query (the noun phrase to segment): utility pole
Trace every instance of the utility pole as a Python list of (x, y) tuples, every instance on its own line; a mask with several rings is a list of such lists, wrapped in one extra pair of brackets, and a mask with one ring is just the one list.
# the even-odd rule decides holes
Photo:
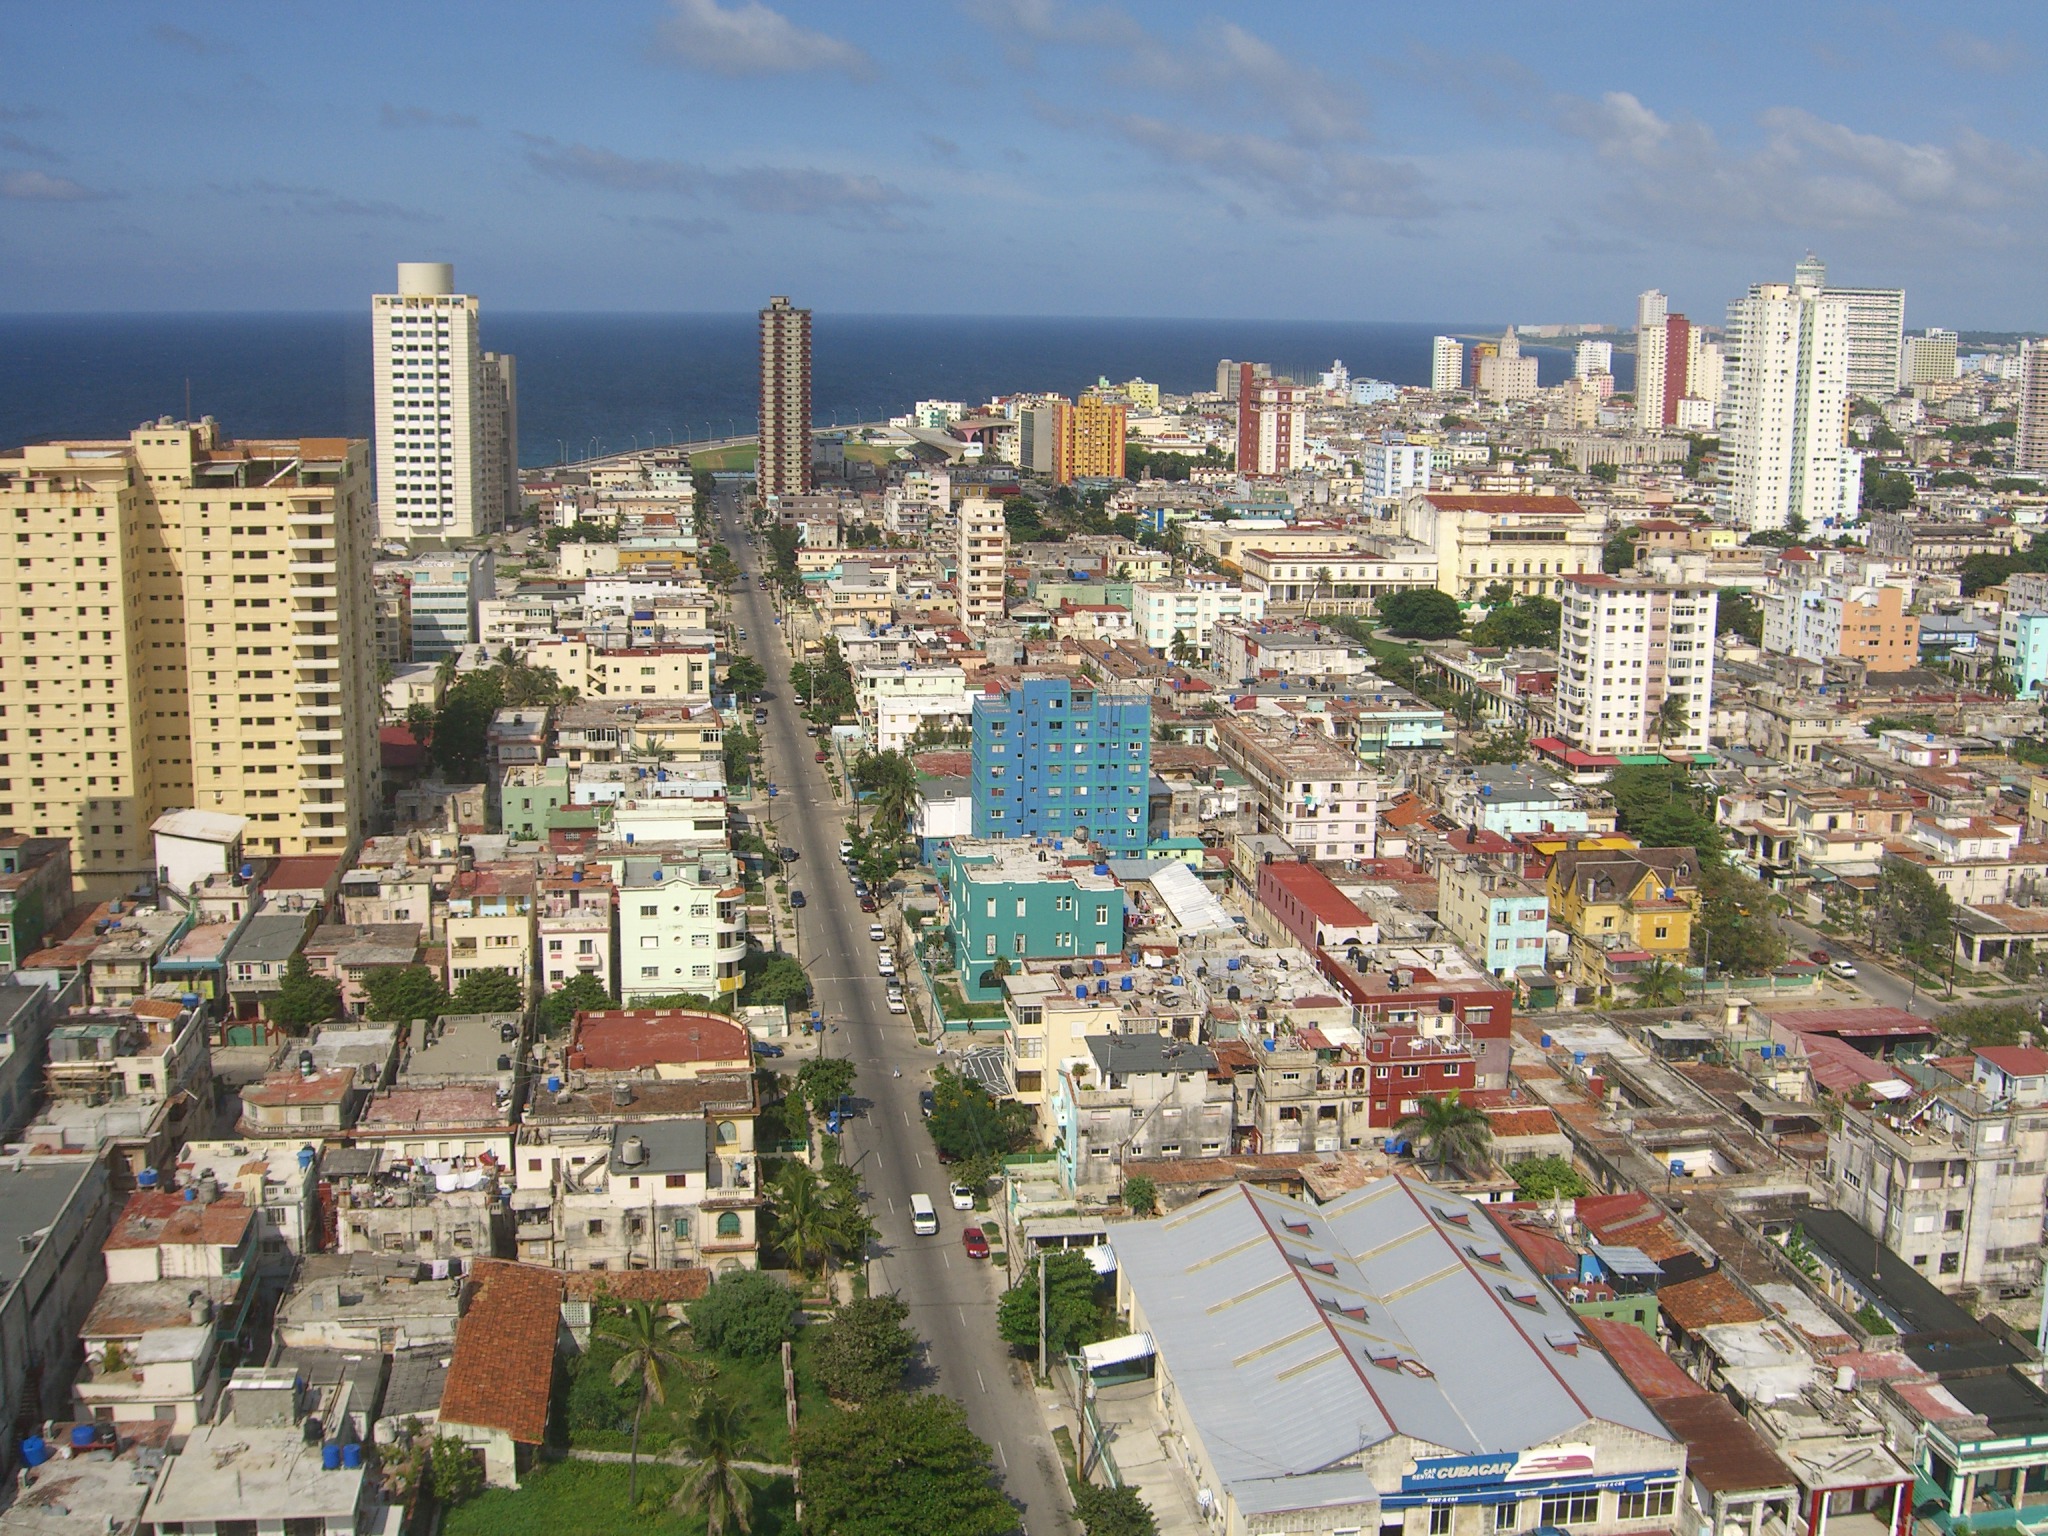
[(1039, 1256), (1038, 1355), (1038, 1370), (1041, 1381), (1047, 1377), (1047, 1320), (1046, 1249), (1041, 1248)]

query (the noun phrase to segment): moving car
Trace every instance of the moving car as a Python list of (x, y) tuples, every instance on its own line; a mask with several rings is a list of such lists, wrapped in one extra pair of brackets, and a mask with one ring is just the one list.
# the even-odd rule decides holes
[(949, 1194), (954, 1210), (972, 1210), (974, 1206), (974, 1196), (972, 1191), (965, 1183), (956, 1181), (949, 1185)]
[(989, 1257), (990, 1249), (985, 1235), (979, 1226), (968, 1226), (963, 1230), (962, 1239), (966, 1254), (970, 1259), (984, 1260)]
[(807, 898), (801, 889), (792, 889), (789, 896), (790, 904), (793, 908), (802, 909), (807, 905)]
[(793, 846), (785, 844), (779, 847), (778, 852), (780, 859), (786, 862), (796, 860), (799, 856), (798, 850)]
[(1856, 966), (1850, 961), (1845, 959), (1832, 961), (1827, 967), (1833, 975), (1845, 979), (1854, 979), (1858, 974)]
[(910, 1203), (912, 1230), (914, 1235), (935, 1235), (938, 1230), (938, 1220), (935, 1207), (929, 1195), (918, 1193), (911, 1196)]

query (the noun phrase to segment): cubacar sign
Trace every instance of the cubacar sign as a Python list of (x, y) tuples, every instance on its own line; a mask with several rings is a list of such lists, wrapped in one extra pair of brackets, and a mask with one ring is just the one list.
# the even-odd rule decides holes
[(1595, 1468), (1594, 1448), (1589, 1444), (1572, 1443), (1531, 1449), (1523, 1452), (1417, 1459), (1402, 1480), (1403, 1491), (1457, 1488), (1586, 1476)]

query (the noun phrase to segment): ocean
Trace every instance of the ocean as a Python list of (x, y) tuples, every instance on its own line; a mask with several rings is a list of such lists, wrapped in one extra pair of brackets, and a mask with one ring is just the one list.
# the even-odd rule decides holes
[[(358, 313), (0, 316), (0, 448), (51, 438), (120, 436), (147, 419), (212, 414), (234, 435), (370, 435), (372, 416), (368, 310)], [(814, 314), (813, 412), (819, 426), (902, 415), (919, 398), (979, 403), (992, 395), (1028, 390), (1073, 393), (1098, 380), (1141, 376), (1174, 393), (1213, 388), (1216, 362), (1225, 357), (1270, 362), (1278, 373), (1310, 379), (1340, 357), (1355, 377), (1426, 385), (1434, 334), (1498, 335), (1502, 325), (855, 315)], [(755, 318), (750, 314), (679, 315), (496, 313), (484, 310), (483, 344), (518, 357), (521, 462), (533, 467), (646, 444), (750, 433), (757, 406)], [(1546, 386), (1570, 376), (1571, 351), (1524, 342)], [(1633, 357), (1616, 355), (1617, 387), (1629, 388)]]

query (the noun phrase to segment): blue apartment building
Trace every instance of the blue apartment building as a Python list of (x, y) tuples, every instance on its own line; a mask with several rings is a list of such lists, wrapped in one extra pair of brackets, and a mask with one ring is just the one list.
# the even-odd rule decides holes
[(974, 700), (972, 719), (973, 835), (978, 838), (1049, 838), (1099, 844), (1112, 855), (1139, 856), (1147, 846), (1151, 727), (1149, 699), (1108, 693), (1064, 676), (1029, 676), (1005, 682)]

